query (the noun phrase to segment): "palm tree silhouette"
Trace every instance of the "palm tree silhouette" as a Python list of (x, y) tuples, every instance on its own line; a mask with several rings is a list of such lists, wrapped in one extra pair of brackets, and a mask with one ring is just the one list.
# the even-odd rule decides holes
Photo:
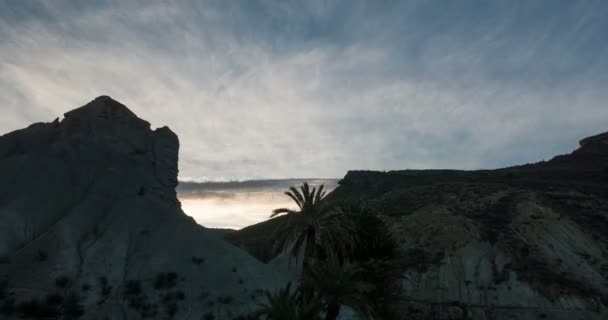
[(331, 258), (322, 264), (316, 265), (308, 275), (303, 279), (303, 283), (315, 288), (324, 302), (325, 316), (325, 320), (333, 320), (337, 319), (342, 305), (350, 307), (364, 319), (372, 319), (372, 313), (371, 302), (369, 298), (369, 294), (373, 289), (372, 285), (361, 280), (360, 275), (361, 269), (354, 264), (349, 262), (340, 263), (337, 259)]
[(266, 300), (258, 305), (258, 309), (254, 314), (254, 318), (257, 319), (261, 318), (267, 320), (320, 320), (321, 306), (319, 302), (314, 300), (306, 304), (299, 304), (297, 290), (291, 290), (291, 283), (288, 283), (286, 287), (278, 290), (273, 293), (267, 292), (265, 296)]
[[(285, 208), (280, 208), (273, 211), (271, 218), (284, 215), (284, 221), (273, 235), (278, 248), (284, 251), (289, 250), (292, 258), (298, 259), (303, 246), (304, 252), (302, 264), (302, 277), (310, 272), (313, 261), (322, 252), (328, 255), (338, 255), (352, 247), (350, 245), (353, 241), (351, 224), (346, 220), (341, 212), (330, 210), (323, 201), (326, 194), (323, 185), (311, 188), (306, 181), (300, 188), (290, 187), (286, 193), (298, 206), (297, 210)], [(313, 288), (302, 285), (302, 295), (304, 300), (311, 299), (313, 292)]]

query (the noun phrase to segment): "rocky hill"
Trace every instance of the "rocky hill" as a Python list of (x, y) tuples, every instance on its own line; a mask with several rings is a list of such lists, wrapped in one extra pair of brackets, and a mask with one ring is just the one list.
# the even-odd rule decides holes
[[(364, 171), (350, 171), (326, 200), (334, 203), (364, 200), (379, 210), (399, 243), (403, 277), (399, 301), (393, 308), (406, 319), (608, 319), (608, 172), (608, 133), (581, 140), (580, 148), (567, 155), (558, 156), (549, 161), (496, 170), (467, 171), (445, 170), (411, 170), (384, 172)], [(263, 260), (270, 260), (266, 235), (277, 221), (271, 220), (227, 235), (230, 241), (249, 250)]]
[(179, 142), (176, 135), (166, 127), (152, 130), (149, 123), (140, 119), (124, 106), (108, 97), (102, 96), (82, 107), (65, 114), (65, 118), (51, 123), (38, 123), (0, 137), (0, 273), (0, 318), (125, 319), (240, 319), (254, 308), (262, 289), (274, 288), (285, 281), (278, 273), (199, 225), (181, 211), (175, 192), (177, 183)]

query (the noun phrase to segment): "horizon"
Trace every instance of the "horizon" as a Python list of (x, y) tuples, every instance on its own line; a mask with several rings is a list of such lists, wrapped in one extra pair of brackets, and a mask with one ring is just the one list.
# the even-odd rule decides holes
[(272, 210), (279, 208), (294, 208), (295, 203), (283, 193), (291, 186), (297, 186), (306, 181), (313, 187), (323, 184), (328, 194), (338, 186), (339, 179), (273, 179), (271, 180), (251, 180), (240, 182), (206, 182), (200, 183), (178, 184), (176, 190), (178, 198), (181, 202), (184, 213), (190, 216), (199, 224), (207, 228), (226, 229), (240, 229), (268, 220)]

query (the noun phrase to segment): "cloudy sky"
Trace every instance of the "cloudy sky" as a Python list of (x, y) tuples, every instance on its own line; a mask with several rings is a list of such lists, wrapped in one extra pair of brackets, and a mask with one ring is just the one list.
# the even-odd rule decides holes
[(490, 168), (542, 160), (575, 148), (579, 138), (608, 130), (608, 2), (600, 0), (570, 1), (547, 0), (527, 1), (268, 1), (130, 1), (4, 0), (0, 2), (0, 131), (4, 133), (40, 121), (48, 121), (100, 95), (111, 95), (157, 127), (168, 125), (181, 137), (181, 178), (214, 180), (301, 177), (341, 177), (348, 169), (459, 168), (463, 169)]

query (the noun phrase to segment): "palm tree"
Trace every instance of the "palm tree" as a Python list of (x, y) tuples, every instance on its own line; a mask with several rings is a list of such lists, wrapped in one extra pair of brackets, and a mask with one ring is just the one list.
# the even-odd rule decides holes
[[(329, 210), (323, 201), (325, 195), (324, 186), (310, 188), (306, 181), (300, 188), (290, 187), (286, 193), (298, 206), (297, 210), (285, 208), (280, 208), (273, 211), (271, 218), (284, 215), (284, 222), (275, 232), (273, 237), (279, 250), (287, 250), (291, 247), (290, 254), (292, 258), (298, 258), (303, 247), (305, 248), (302, 265), (302, 276), (310, 272), (312, 261), (319, 253), (320, 249), (331, 255), (336, 254), (351, 248), (349, 244), (353, 241), (351, 224), (346, 220), (341, 212)], [(303, 297), (306, 301), (312, 294), (312, 289), (303, 286)]]
[(398, 251), (398, 245), (389, 227), (383, 218), (381, 213), (365, 202), (359, 201), (357, 202), (346, 202), (336, 206), (334, 210), (341, 211), (353, 223), (356, 236), (349, 260), (355, 263), (359, 268), (359, 276), (367, 282), (373, 284), (373, 289), (367, 294), (378, 318), (394, 318), (390, 313), (391, 305), (398, 300), (400, 289), (400, 278), (404, 267)]
[(364, 202), (347, 202), (334, 207), (334, 211), (339, 212), (346, 217), (352, 223), (355, 236), (350, 258), (350, 260), (361, 262), (368, 260), (375, 260), (391, 258), (396, 254), (396, 244), (385, 222), (382, 220), (381, 215), (378, 211)]
[(330, 259), (324, 263), (317, 266), (304, 278), (303, 282), (315, 288), (324, 301), (325, 315), (325, 320), (333, 320), (337, 319), (342, 305), (348, 306), (365, 319), (372, 319), (372, 311), (371, 302), (369, 298), (369, 293), (373, 290), (373, 286), (365, 282), (361, 281), (359, 275), (361, 270), (355, 265), (349, 262), (341, 264), (335, 259)]
[(285, 288), (277, 290), (272, 295), (270, 292), (266, 292), (266, 301), (259, 304), (259, 309), (254, 315), (255, 320), (261, 317), (266, 320), (320, 320), (321, 306), (317, 301), (313, 301), (307, 304), (300, 304), (297, 296), (297, 292), (291, 290), (291, 282)]

